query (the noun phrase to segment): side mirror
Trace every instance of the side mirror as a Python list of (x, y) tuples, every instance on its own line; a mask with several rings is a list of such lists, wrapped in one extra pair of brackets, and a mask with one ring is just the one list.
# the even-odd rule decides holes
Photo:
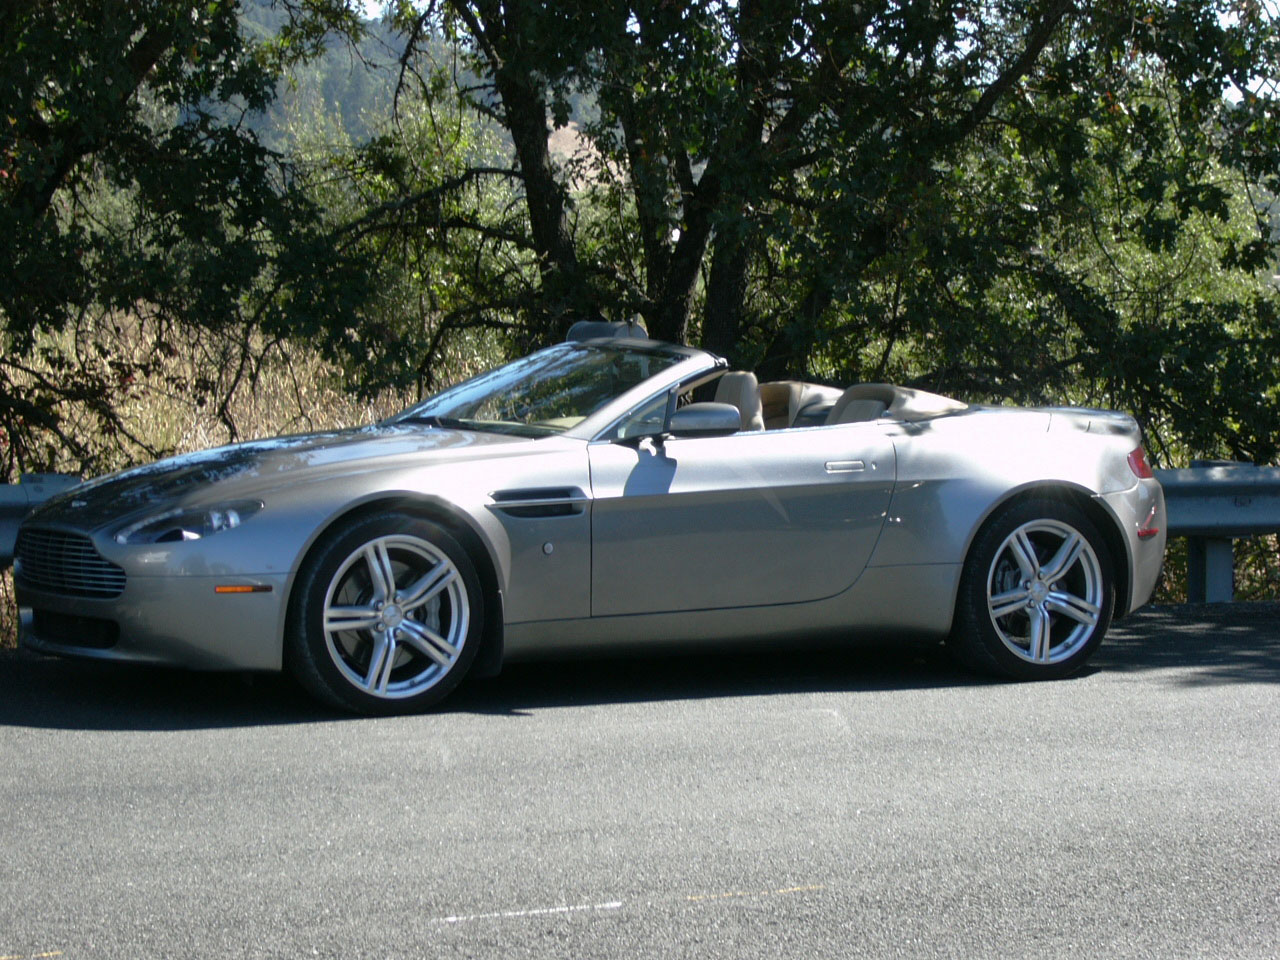
[(712, 402), (700, 402), (689, 404), (676, 410), (670, 417), (668, 423), (668, 434), (673, 437), (719, 436), (732, 434), (740, 431), (742, 427), (741, 414), (738, 408), (731, 404)]

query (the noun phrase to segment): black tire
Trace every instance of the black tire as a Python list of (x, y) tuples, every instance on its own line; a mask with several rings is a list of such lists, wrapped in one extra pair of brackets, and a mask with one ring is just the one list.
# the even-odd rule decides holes
[(358, 713), (380, 715), (421, 711), (437, 703), (458, 686), (476, 657), (482, 636), (484, 605), (474, 563), (456, 539), (435, 523), (405, 512), (366, 515), (338, 526), (326, 536), (304, 561), (291, 596), (284, 653), (286, 667), (310, 693), (329, 704)]
[(1080, 508), (1065, 500), (1038, 497), (1017, 500), (999, 509), (981, 528), (968, 553), (960, 582), (955, 620), (948, 646), (963, 664), (980, 672), (1018, 680), (1060, 679), (1079, 672), (1100, 644), (1111, 622), (1115, 596), (1113, 562), (1095, 525)]

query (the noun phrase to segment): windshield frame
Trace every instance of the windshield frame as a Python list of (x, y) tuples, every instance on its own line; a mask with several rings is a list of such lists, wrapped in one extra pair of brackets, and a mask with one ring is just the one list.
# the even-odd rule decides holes
[(563, 437), (591, 440), (607, 429), (622, 415), (647, 399), (669, 390), (692, 374), (725, 365), (725, 360), (701, 350), (657, 341), (630, 338), (602, 338), (557, 344), (484, 372), (438, 392), (386, 419), (382, 423), (406, 425), (448, 415), (434, 411), (457, 409), (448, 407), (451, 395), (461, 399), (487, 378), (498, 384), (503, 382), (503, 371), (543, 354), (562, 354), (567, 350), (659, 355), (674, 362), (608, 400), (572, 427), (540, 433), (518, 429), (496, 428), (486, 421), (469, 424), (464, 420), (447, 423), (448, 428), (490, 433), (503, 433), (528, 439)]

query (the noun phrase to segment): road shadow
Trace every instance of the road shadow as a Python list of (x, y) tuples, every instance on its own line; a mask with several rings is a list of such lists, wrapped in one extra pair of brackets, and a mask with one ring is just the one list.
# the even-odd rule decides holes
[[(735, 649), (706, 654), (561, 660), (508, 664), (498, 677), (466, 682), (437, 711), (519, 716), (536, 709), (558, 706), (762, 695), (796, 692), (910, 689), (991, 683), (957, 668), (939, 645), (870, 643), (836, 649), (819, 647), (780, 652), (777, 646), (765, 650)], [(364, 719), (319, 705), (286, 676), (267, 674), (207, 673), (51, 658), (20, 650), (0, 650), (0, 726), (95, 730), (179, 730), (325, 722)]]
[(553, 707), (832, 692), (850, 693), (985, 685), (1001, 682), (972, 674), (958, 667), (939, 643), (863, 640), (854, 643), (805, 645), (797, 649), (770, 645), (728, 648), (708, 653), (570, 659), (510, 664), (500, 675), (465, 686), (444, 707), (449, 710), (491, 714), (516, 715)]
[(302, 723), (336, 719), (339, 715), (317, 704), (286, 676), (274, 674), (208, 673), (47, 657), (21, 650), (0, 649), (0, 726), (94, 730), (180, 730)]
[[(447, 709), (516, 714), (545, 707), (791, 693), (884, 691), (982, 685), (1006, 682), (973, 675), (956, 666), (941, 645), (893, 641), (825, 645), (796, 651), (771, 647), (753, 652), (739, 649), (708, 655), (517, 664), (508, 667), (499, 677), (478, 683), (451, 698)], [(1100, 673), (1167, 672), (1171, 682), (1183, 684), (1280, 682), (1280, 604), (1213, 604), (1146, 608), (1116, 624), (1085, 670), (1072, 679), (1084, 679)]]
[[(562, 660), (508, 665), (498, 677), (466, 683), (445, 702), (441, 711), (516, 716), (551, 707), (818, 692), (859, 692), (948, 688), (995, 683), (957, 668), (939, 645), (869, 640), (840, 646), (739, 648), (699, 654)], [(361, 719), (318, 705), (288, 678), (279, 675), (202, 673), (47, 658), (24, 651), (0, 650), (0, 726), (94, 730), (175, 730), (311, 723)], [(1280, 604), (1229, 604), (1147, 608), (1116, 625), (1084, 675), (1166, 671), (1170, 682), (1181, 684), (1280, 682)]]
[(1146, 607), (1115, 625), (1091, 663), (1099, 670), (1132, 673), (1169, 670), (1172, 682), (1189, 685), (1232, 683), (1280, 683), (1280, 603), (1234, 603), (1230, 604), (1192, 604)]

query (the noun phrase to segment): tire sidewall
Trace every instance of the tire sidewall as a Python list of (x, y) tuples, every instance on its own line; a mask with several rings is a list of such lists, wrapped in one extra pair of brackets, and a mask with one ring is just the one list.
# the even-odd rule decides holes
[[(1097, 527), (1081, 509), (1068, 501), (1045, 497), (1017, 500), (998, 510), (986, 523), (975, 538), (966, 560), (960, 586), (954, 641), (969, 665), (1013, 679), (1023, 680), (1060, 679), (1077, 673), (1095, 652), (1110, 626), (1115, 600), (1115, 582), (1113, 560)], [(1098, 621), (1086, 642), (1068, 658), (1054, 663), (1036, 664), (1020, 658), (1006, 647), (990, 617), (988, 602), (988, 576), (997, 551), (1012, 532), (1024, 524), (1037, 520), (1054, 520), (1069, 525), (1088, 541), (1098, 561), (1103, 592)]]
[[(418, 712), (439, 702), (459, 685), (477, 655), (483, 633), (483, 608), (479, 578), (469, 554), (445, 528), (425, 518), (399, 512), (366, 516), (346, 522), (324, 537), (305, 559), (290, 598), (285, 648), (286, 667), (312, 694), (336, 706), (359, 713), (379, 715)], [(468, 626), (459, 656), (446, 673), (420, 693), (404, 698), (377, 698), (353, 687), (331, 658), (323, 626), (325, 600), (330, 583), (344, 562), (361, 546), (382, 536), (409, 535), (426, 541), (448, 557), (458, 571), (467, 596)]]

